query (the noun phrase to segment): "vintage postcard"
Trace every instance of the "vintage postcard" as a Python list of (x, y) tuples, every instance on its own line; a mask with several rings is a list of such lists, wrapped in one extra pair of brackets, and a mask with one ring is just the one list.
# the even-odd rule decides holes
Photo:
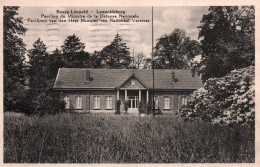
[(79, 2), (75, 3), (49, 2), (30, 3), (26, 1), (18, 3), (3, 2), (1, 7), (2, 35), (2, 93), (2, 126), (3, 131), (1, 139), (2, 148), (1, 155), (3, 166), (24, 164), (37, 165), (148, 165), (203, 166), (257, 166), (259, 160), (257, 157), (259, 144), (257, 104), (257, 70), (259, 66), (257, 54), (257, 20), (259, 20), (259, 5), (254, 1), (244, 3), (240, 2), (213, 4), (215, 3), (190, 2), (136, 3), (127, 1), (123, 3)]

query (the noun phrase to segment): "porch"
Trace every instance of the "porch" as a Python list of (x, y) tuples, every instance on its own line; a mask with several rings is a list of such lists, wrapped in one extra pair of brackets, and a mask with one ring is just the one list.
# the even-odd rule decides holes
[(127, 101), (129, 106), (128, 107), (128, 113), (130, 114), (135, 113), (139, 113), (138, 108), (139, 103), (142, 103), (143, 109), (145, 110), (149, 101), (149, 90), (147, 89), (132, 89), (120, 88), (122, 89), (117, 89), (117, 94), (116, 99), (121, 101), (120, 112), (124, 111), (124, 102)]

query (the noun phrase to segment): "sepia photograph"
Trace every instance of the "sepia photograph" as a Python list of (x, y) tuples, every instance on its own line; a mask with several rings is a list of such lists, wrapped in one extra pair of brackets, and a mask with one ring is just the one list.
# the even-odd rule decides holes
[(60, 6), (3, 6), (3, 157), (3, 164), (24, 163), (45, 163), (124, 164), (231, 163), (255, 163), (255, 116), (255, 5), (211, 6), (82, 6)]

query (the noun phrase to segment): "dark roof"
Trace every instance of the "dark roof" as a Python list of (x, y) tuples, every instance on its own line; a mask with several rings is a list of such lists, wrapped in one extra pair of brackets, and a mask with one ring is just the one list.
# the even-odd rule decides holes
[[(133, 74), (133, 69), (97, 69), (75, 68), (60, 68), (54, 85), (54, 88), (64, 89), (75, 88), (75, 89), (80, 88), (116, 88), (120, 86), (124, 82)], [(155, 85), (155, 89), (197, 89), (203, 86), (200, 77), (196, 75), (192, 78), (191, 70), (181, 70), (159, 69), (155, 69), (154, 72), (155, 82), (154, 80)], [(152, 88), (152, 69), (135, 69), (134, 72), (136, 77), (138, 77), (144, 84), (150, 88)], [(87, 70), (91, 71), (90, 72), (91, 81), (87, 83), (85, 79)], [(178, 81), (171, 83), (172, 76), (171, 72), (174, 71), (175, 73), (175, 77)]]

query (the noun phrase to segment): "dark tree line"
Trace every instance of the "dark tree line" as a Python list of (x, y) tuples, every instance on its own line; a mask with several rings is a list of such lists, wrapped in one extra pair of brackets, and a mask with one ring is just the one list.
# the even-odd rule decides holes
[(20, 36), (26, 34), (26, 29), (23, 25), (22, 18), (18, 17), (18, 11), (19, 7), (4, 7), (4, 110), (9, 111), (22, 112), (28, 114), (35, 114), (52, 113), (59, 110), (59, 96), (52, 88), (59, 68), (128, 68), (132, 61), (128, 49), (129, 49), (123, 41), (120, 35), (116, 34), (115, 39), (101, 51), (95, 51), (92, 55), (85, 51), (85, 44), (81, 42), (79, 37), (74, 34), (67, 37), (61, 47), (61, 50), (57, 49), (52, 52), (47, 52), (47, 48), (43, 41), (39, 39), (33, 44), (33, 48), (28, 51), (29, 62), (25, 63), (25, 44)]
[(147, 58), (141, 53), (136, 53), (134, 61), (130, 55), (129, 49), (120, 35), (116, 34), (112, 42), (100, 51), (94, 51), (94, 53), (89, 53), (84, 50), (85, 46), (75, 34), (68, 36), (61, 47), (61, 50), (57, 49), (49, 53), (43, 41), (39, 39), (34, 43), (28, 54), (29, 62), (25, 64), (25, 44), (20, 36), (26, 34), (26, 29), (23, 25), (22, 18), (18, 17), (18, 11), (19, 7), (4, 7), (4, 111), (13, 111), (31, 113), (53, 112), (58, 110), (59, 97), (52, 89), (58, 70), (63, 67), (70, 68), (148, 68), (186, 69), (195, 67), (191, 60), (197, 55), (202, 55), (202, 62), (196, 65), (203, 80), (213, 77), (219, 77), (225, 75), (232, 70), (245, 67), (254, 64), (255, 52), (255, 43), (254, 39), (255, 35), (255, 8), (247, 6), (242, 8), (234, 7), (209, 7), (209, 14), (203, 16), (201, 22), (199, 36), (201, 42), (193, 40), (186, 36), (186, 32), (181, 29), (176, 29), (170, 34), (166, 34), (159, 38), (154, 48), (154, 60)]

